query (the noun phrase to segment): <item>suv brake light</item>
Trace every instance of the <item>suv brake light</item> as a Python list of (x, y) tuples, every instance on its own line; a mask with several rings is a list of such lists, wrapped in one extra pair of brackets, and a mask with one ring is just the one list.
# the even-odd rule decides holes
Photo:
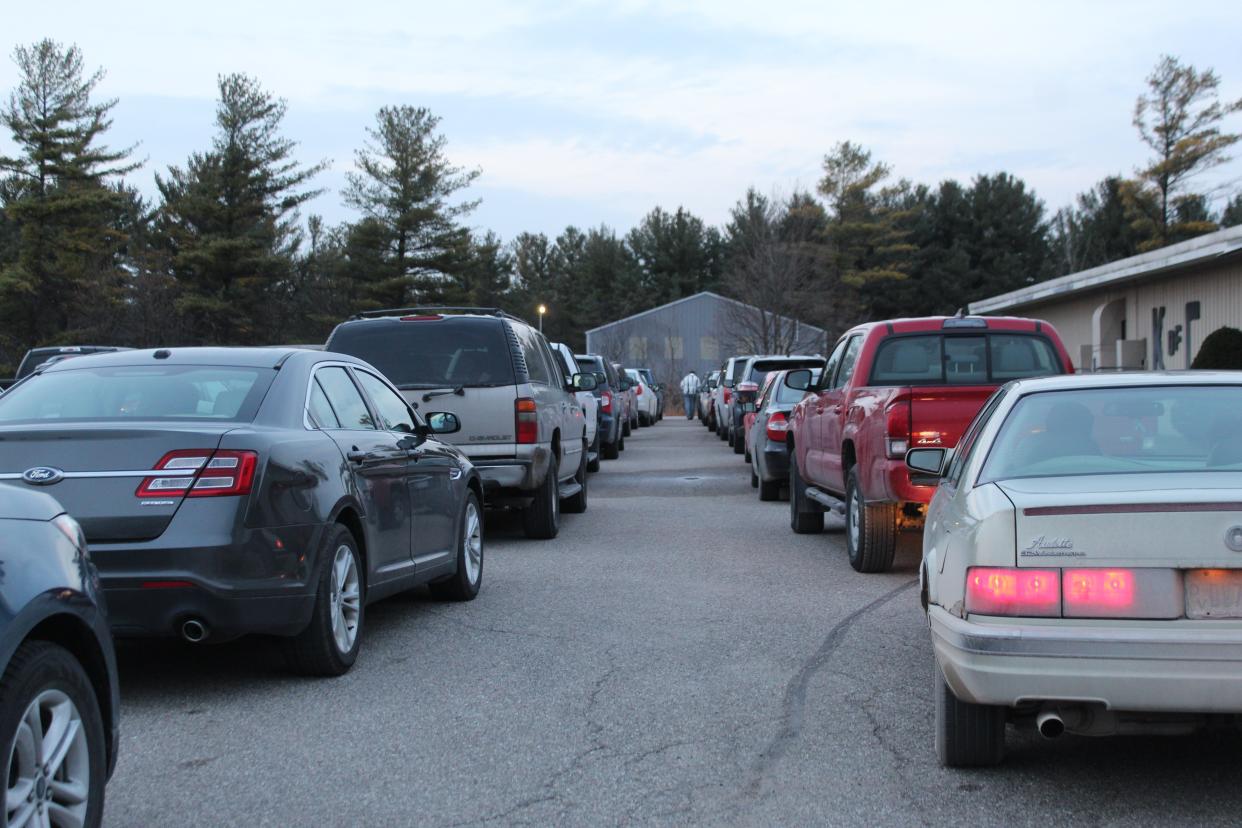
[(775, 412), (770, 415), (766, 425), (766, 434), (769, 439), (776, 442), (785, 442), (788, 426), (788, 422), (786, 414), (782, 412)]
[(438, 321), (443, 319), (444, 317), (440, 315), (416, 315), (412, 316), (406, 316), (400, 317), (400, 321)]
[(910, 424), (911, 410), (910, 403), (906, 401), (900, 401), (891, 405), (886, 412), (885, 427), (887, 456), (892, 459), (903, 458), (910, 447)]
[(210, 450), (178, 450), (169, 452), (156, 464), (155, 471), (160, 473), (144, 478), (134, 495), (141, 498), (173, 496), (178, 497), (244, 496), (252, 491), (258, 456), (254, 451)]
[(538, 442), (538, 418), (535, 400), (531, 398), (517, 398), (515, 402), (515, 421), (516, 443), (521, 444), (533, 444)]
[(611, 412), (613, 397), (612, 393), (607, 390), (601, 391), (600, 402), (600, 407), (603, 412)]

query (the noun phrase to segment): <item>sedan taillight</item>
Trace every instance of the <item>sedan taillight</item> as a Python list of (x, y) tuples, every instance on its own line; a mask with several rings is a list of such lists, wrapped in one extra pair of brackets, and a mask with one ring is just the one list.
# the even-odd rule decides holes
[(1026, 569), (991, 567), (974, 567), (967, 570), (966, 613), (1009, 616), (1044, 617), (1059, 617), (1061, 608), (1060, 570)]
[(202, 497), (246, 495), (251, 492), (259, 455), (254, 451), (212, 450), (179, 450), (167, 453), (154, 467), (157, 473), (143, 479), (135, 494), (141, 498), (164, 497)]
[(770, 415), (766, 425), (766, 434), (769, 440), (777, 442), (785, 442), (788, 428), (788, 422), (786, 414), (782, 412), (775, 412)]

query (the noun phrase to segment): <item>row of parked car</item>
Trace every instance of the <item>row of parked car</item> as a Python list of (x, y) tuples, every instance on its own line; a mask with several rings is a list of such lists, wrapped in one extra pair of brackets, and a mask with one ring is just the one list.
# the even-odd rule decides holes
[(470, 601), (480, 592), (484, 565), (484, 508), (517, 510), (529, 538), (555, 538), (563, 514), (587, 511), (589, 473), (619, 454), (632, 430), (662, 419), (663, 389), (648, 372), (548, 342), (536, 328), (495, 308), (409, 308), (364, 314), (339, 324), (323, 347), (129, 349), (86, 346), (27, 356), (17, 381), (0, 395), (0, 597), (7, 613), (0, 639), (0, 744), (15, 744), (9, 763), (7, 824), (98, 824), (104, 782), (115, 763), (118, 699), (112, 636), (177, 637), (194, 643), (260, 632), (281, 637), (290, 665), (307, 675), (341, 675), (357, 660), (368, 604), (423, 584), (443, 600)]
[(1189, 732), (1223, 720), (1238, 724), (1242, 703), (1242, 377), (1235, 373), (1116, 373), (1077, 375), (1055, 328), (1038, 319), (956, 317), (875, 321), (846, 331), (827, 358), (795, 366), (806, 357), (734, 356), (709, 378), (700, 418), (745, 456), (761, 500), (788, 499), (791, 530), (802, 535), (823, 532), (828, 511), (843, 516), (849, 563), (861, 573), (890, 569), (901, 533), (921, 534), (920, 602), (927, 615), (937, 664), (933, 687), (936, 749), (948, 766), (996, 764), (1004, 757), (1006, 726), (1031, 728), (1049, 739), (1067, 732), (1089, 735)]

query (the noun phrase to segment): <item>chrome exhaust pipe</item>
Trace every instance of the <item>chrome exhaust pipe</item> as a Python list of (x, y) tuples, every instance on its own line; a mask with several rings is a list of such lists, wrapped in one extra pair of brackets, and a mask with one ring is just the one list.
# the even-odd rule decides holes
[(184, 640), (190, 643), (199, 643), (206, 639), (209, 634), (209, 630), (203, 622), (197, 619), (192, 618), (184, 622), (181, 627), (181, 634)]
[(1047, 739), (1055, 739), (1061, 736), (1065, 730), (1065, 725), (1058, 711), (1054, 710), (1044, 710), (1037, 715), (1036, 720), (1036, 727), (1041, 736)]

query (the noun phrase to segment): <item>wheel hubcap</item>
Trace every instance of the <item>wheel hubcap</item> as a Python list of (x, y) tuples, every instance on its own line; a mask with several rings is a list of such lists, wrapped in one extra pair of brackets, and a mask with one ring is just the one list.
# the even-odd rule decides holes
[(478, 511), (473, 503), (468, 503), (465, 522), (464, 559), (467, 578), (470, 584), (476, 584), (480, 576), (483, 552), (483, 548), (481, 524)]
[(45, 690), (33, 699), (21, 719), (9, 750), (6, 799), (6, 823), (13, 828), (30, 825), (84, 825), (90, 789), (90, 764), (86, 733), (79, 711), (68, 696), (60, 690)]
[(851, 494), (848, 513), (848, 537), (851, 544), (851, 548), (856, 549), (859, 547), (859, 526), (862, 506), (861, 498), (856, 487)]
[(340, 652), (347, 653), (351, 651), (356, 640), (361, 607), (359, 575), (354, 554), (347, 545), (341, 544), (335, 553), (332, 566), (331, 595), (332, 627), (335, 644)]

